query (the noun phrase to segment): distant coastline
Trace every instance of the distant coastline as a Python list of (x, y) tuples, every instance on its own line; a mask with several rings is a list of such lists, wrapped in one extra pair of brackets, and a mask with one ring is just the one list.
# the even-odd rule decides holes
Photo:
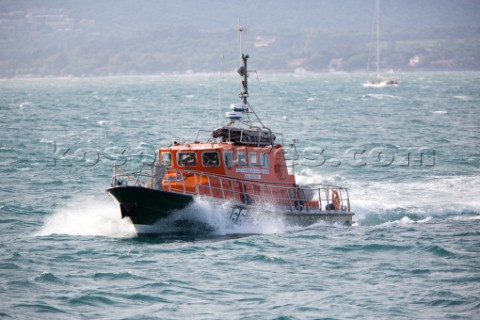
[[(173, 72), (154, 74), (121, 74), (99, 75), (83, 75), (79, 76), (67, 75), (62, 75), (58, 76), (52, 75), (19, 75), (11, 77), (4, 77), (0, 76), (0, 81), (17, 80), (77, 80), (100, 79), (130, 79), (163, 78), (167, 77), (171, 79), (179, 79), (192, 77), (199, 78), (205, 78), (218, 79), (220, 73), (218, 72), (186, 72), (182, 73), (178, 72)], [(317, 71), (294, 72), (290, 71), (259, 70), (258, 75), (260, 79), (264, 76), (266, 77), (275, 76), (288, 76), (313, 77), (317, 76), (321, 77), (330, 75), (342, 77), (341, 76), (357, 78), (361, 81), (375, 76), (373, 72), (361, 71), (339, 71), (337, 72)], [(401, 76), (412, 76), (426, 74), (436, 74), (440, 75), (457, 74), (475, 74), (480, 73), (480, 70), (411, 70), (409, 71), (393, 73), (392, 75)], [(226, 72), (223, 77), (227, 79), (236, 79), (237, 75), (233, 72)]]
[[(237, 41), (233, 35), (242, 3), (229, 3), (219, 7), (215, 1), (189, 2), (189, 6), (179, 4), (173, 0), (143, 3), (141, 13), (137, 12), (138, 2), (125, 0), (122, 6), (108, 7), (108, 1), (83, 5), (78, 2), (65, 2), (58, 8), (59, 2), (3, 0), (0, 9), (0, 77), (81, 77), (121, 75), (173, 74), (215, 72), (221, 70), (235, 70), (238, 66), (231, 63), (237, 55)], [(316, 5), (300, 0), (303, 6), (287, 1), (276, 1), (255, 5), (257, 11), (248, 14), (245, 50), (256, 58), (252, 68), (268, 72), (355, 72), (374, 68), (371, 25), (373, 8), (370, 4), (358, 1), (314, 1)], [(462, 0), (453, 2), (424, 0), (420, 7), (397, 1), (383, 0), (382, 5), (381, 69), (398, 72), (421, 71), (449, 71), (480, 70), (480, 3)], [(219, 19), (204, 19), (202, 12)], [(269, 13), (269, 19), (265, 19), (265, 12)]]

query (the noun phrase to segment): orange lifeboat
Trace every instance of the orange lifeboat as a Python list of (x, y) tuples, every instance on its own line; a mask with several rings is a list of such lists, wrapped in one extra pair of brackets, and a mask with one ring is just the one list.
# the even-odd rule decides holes
[[(264, 125), (249, 102), (247, 61), (249, 57), (242, 53), (241, 57), (243, 64), (238, 70), (241, 80), (240, 103), (231, 105), (230, 110), (226, 114), (227, 123), (223, 126), (213, 129), (208, 139), (201, 141), (197, 138), (194, 142), (185, 144), (175, 142), (158, 150), (158, 160), (150, 174), (141, 170), (132, 175), (120, 172), (120, 168), (116, 167), (112, 181), (112, 187), (106, 190), (120, 205), (122, 217), (129, 217), (139, 233), (155, 233), (159, 231), (158, 225), (173, 221), (176, 213), (193, 204), (199, 196), (208, 199), (215, 203), (221, 203), (232, 223), (246, 223), (253, 221), (250, 213), (258, 206), (262, 206), (262, 210), (269, 208), (286, 222), (298, 225), (310, 225), (320, 220), (348, 225), (352, 225), (354, 213), (350, 211), (350, 205), (347, 188), (319, 184), (311, 185), (298, 185), (292, 168), (291, 172), (287, 169), (283, 139), (282, 135), (274, 132)], [(244, 29), (239, 29), (241, 36)]]

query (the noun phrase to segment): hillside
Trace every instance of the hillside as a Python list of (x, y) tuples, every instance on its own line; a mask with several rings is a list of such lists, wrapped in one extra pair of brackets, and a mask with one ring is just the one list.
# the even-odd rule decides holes
[[(238, 44), (235, 28), (240, 17), (247, 30), (244, 48), (255, 57), (255, 68), (267, 71), (291, 71), (298, 69), (313, 71), (348, 71), (365, 70), (374, 50), (371, 45), (375, 1), (344, 0), (340, 1), (317, 0), (277, 1), (164, 0), (160, 1), (146, 0), (65, 1), (55, 0), (0, 0), (0, 76), (79, 76), (125, 74), (155, 74), (167, 72), (195, 72), (218, 71), (224, 55), (227, 70), (235, 67)], [(406, 1), (383, 0), (381, 10), (381, 28), (382, 67), (397, 70), (480, 70), (480, 2), (472, 0), (440, 0)]]

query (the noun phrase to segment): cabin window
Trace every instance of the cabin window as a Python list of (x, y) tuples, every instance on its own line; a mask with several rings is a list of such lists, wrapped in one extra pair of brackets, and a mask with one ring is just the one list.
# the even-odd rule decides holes
[(258, 165), (257, 160), (257, 154), (255, 153), (249, 153), (249, 160), (250, 166), (256, 166)]
[(246, 152), (237, 152), (237, 158), (238, 166), (246, 166), (247, 164), (247, 157)]
[(172, 164), (172, 160), (171, 153), (169, 152), (162, 152), (161, 154), (162, 160), (162, 164), (165, 166), (170, 167)]
[(211, 167), (219, 166), (220, 164), (219, 156), (217, 152), (203, 152), (202, 155), (202, 163), (204, 166)]
[(268, 154), (264, 153), (260, 154), (260, 161), (261, 163), (260, 162), (261, 167), (267, 168), (269, 167)]
[(197, 165), (196, 153), (194, 152), (181, 152), (177, 153), (177, 162), (179, 166), (186, 166), (188, 167)]
[(230, 168), (234, 166), (233, 153), (234, 152), (228, 151), (224, 151), (223, 154), (225, 166)]

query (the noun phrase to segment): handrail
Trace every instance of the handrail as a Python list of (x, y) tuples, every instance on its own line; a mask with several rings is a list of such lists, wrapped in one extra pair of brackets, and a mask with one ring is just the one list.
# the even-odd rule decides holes
[[(286, 186), (281, 186), (232, 178), (214, 174), (188, 170), (166, 169), (162, 172), (162, 176), (143, 171), (143, 166), (139, 172), (128, 173), (120, 172), (119, 167), (115, 165), (112, 186), (139, 186), (154, 189), (156, 177), (162, 179), (163, 189), (172, 192), (195, 195), (201, 195), (224, 199), (241, 201), (246, 205), (253, 203), (274, 203), (289, 209), (293, 212), (311, 212), (312, 210), (342, 212), (350, 212), (350, 200), (347, 188), (326, 184), (321, 184)], [(339, 206), (335, 207), (334, 198), (334, 190), (339, 196)]]

